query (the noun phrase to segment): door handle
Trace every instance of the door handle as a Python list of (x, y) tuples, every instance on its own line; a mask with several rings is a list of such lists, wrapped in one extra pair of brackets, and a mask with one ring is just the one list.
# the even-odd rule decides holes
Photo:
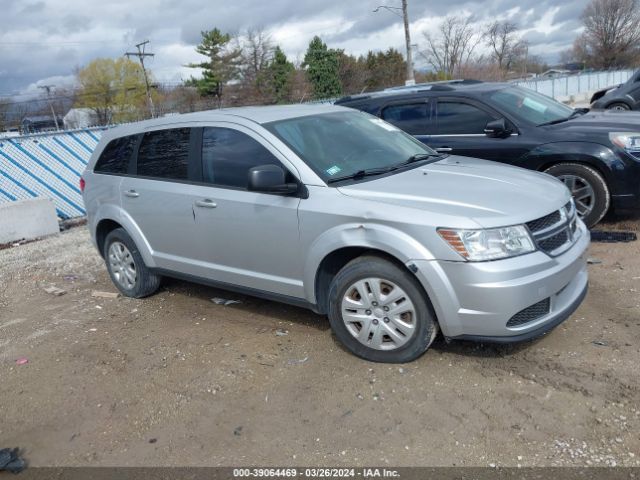
[(439, 147), (434, 149), (436, 150), (434, 151), (441, 153), (447, 152), (451, 152), (453, 149), (450, 147)]
[(199, 200), (195, 201), (195, 205), (199, 207), (211, 208), (215, 208), (218, 206), (217, 205), (213, 200), (209, 199), (202, 199), (204, 200)]
[(138, 193), (134, 190), (129, 190), (124, 192), (124, 195), (131, 198), (135, 198), (139, 197), (139, 193)]

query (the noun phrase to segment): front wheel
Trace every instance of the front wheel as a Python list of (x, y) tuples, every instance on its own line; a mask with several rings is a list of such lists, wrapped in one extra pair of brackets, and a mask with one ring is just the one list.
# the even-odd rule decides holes
[(610, 204), (610, 195), (608, 187), (604, 179), (600, 173), (591, 167), (583, 164), (573, 163), (559, 163), (548, 168), (545, 172), (556, 177), (564, 183), (570, 191), (574, 199), (578, 214), (588, 227), (590, 228), (597, 224), (604, 216), (608, 211)]
[(606, 107), (607, 110), (622, 111), (629, 111), (630, 107), (626, 104), (621, 102), (617, 102), (611, 104)]
[(365, 255), (355, 259), (349, 263), (336, 275), (331, 284), (329, 294), (329, 320), (335, 335), (351, 352), (360, 357), (374, 362), (401, 363), (412, 361), (424, 353), (435, 339), (438, 330), (434, 312), (423, 290), (413, 275), (389, 261), (374, 255)]

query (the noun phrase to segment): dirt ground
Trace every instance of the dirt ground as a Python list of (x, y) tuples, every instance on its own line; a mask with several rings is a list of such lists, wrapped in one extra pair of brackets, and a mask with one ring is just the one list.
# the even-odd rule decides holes
[[(213, 466), (217, 465), (304, 466), (378, 465), (407, 466), (465, 466), (640, 465), (640, 243), (591, 245), (590, 256), (599, 263), (590, 264), (590, 293), (579, 311), (549, 335), (532, 343), (503, 347), (439, 340), (421, 359), (406, 365), (372, 364), (356, 358), (338, 346), (325, 318), (301, 309), (178, 281), (166, 281), (160, 293), (146, 300), (93, 298), (92, 290), (115, 291), (84, 227), (75, 228), (52, 238), (0, 251), (0, 447), (21, 446), (31, 466)], [(238, 299), (243, 303), (225, 306), (210, 301), (215, 297)], [(59, 297), (42, 290), (52, 284), (67, 292)], [(15, 360), (25, 357), (29, 363), (18, 365)]]

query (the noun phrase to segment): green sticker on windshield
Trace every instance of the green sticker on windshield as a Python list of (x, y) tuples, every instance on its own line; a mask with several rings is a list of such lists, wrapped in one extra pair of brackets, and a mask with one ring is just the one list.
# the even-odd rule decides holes
[(341, 171), (340, 167), (336, 166), (332, 166), (332, 167), (326, 170), (326, 172), (327, 174), (332, 176), (336, 174)]

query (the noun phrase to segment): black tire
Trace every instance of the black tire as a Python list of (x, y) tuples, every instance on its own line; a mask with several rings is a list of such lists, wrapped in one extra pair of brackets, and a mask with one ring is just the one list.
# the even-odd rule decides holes
[(631, 110), (630, 106), (623, 102), (616, 102), (609, 104), (606, 108), (606, 110), (616, 110), (627, 111)]
[[(103, 256), (110, 276), (113, 283), (124, 296), (135, 298), (142, 298), (150, 295), (157, 291), (161, 282), (161, 276), (151, 272), (145, 264), (143, 259), (134, 241), (123, 228), (117, 228), (110, 232), (106, 237), (104, 244)], [(125, 245), (131, 254), (135, 268), (136, 275), (135, 282), (130, 288), (127, 288), (118, 281), (109, 260), (109, 249), (114, 242), (119, 242)]]
[[(329, 320), (334, 333), (343, 345), (351, 352), (357, 356), (370, 361), (388, 363), (403, 363), (412, 361), (424, 353), (432, 343), (438, 332), (438, 327), (434, 311), (426, 294), (413, 274), (389, 261), (375, 255), (364, 255), (353, 260), (340, 270), (331, 282), (329, 293)], [(402, 289), (410, 299), (415, 309), (415, 331), (405, 344), (393, 350), (380, 350), (369, 347), (357, 340), (349, 331), (343, 322), (341, 308), (342, 300), (348, 289), (356, 282), (369, 277), (377, 277), (392, 282)]]
[(576, 163), (557, 163), (544, 171), (556, 177), (562, 177), (568, 175), (578, 177), (592, 188), (594, 193), (593, 205), (591, 211), (581, 218), (589, 228), (597, 224), (605, 215), (609, 209), (610, 205), (610, 193), (607, 185), (601, 174), (593, 168), (584, 164)]

